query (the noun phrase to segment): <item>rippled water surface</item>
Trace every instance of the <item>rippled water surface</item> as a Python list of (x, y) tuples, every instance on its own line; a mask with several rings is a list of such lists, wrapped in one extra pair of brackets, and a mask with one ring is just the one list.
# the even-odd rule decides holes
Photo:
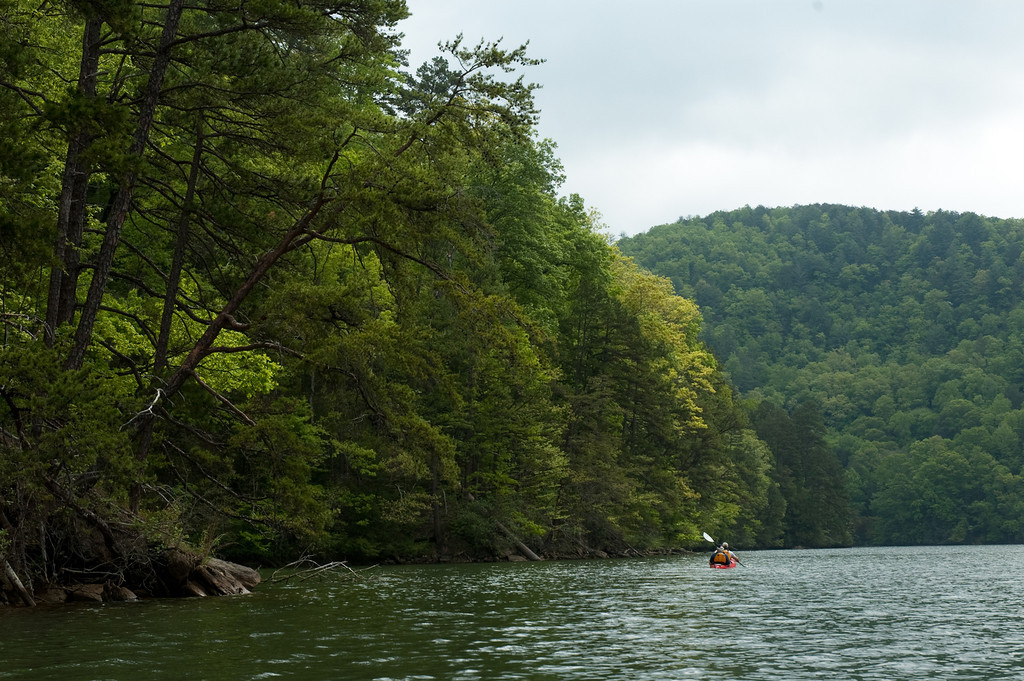
[(1024, 546), (747, 552), (740, 555), (747, 567), (710, 571), (703, 556), (624, 560), (377, 568), (354, 579), (263, 586), (249, 597), (0, 610), (0, 679), (79, 681), (162, 679), (240, 680), (245, 679), (580, 679), (682, 679), (715, 676), (725, 679), (1024, 679)]

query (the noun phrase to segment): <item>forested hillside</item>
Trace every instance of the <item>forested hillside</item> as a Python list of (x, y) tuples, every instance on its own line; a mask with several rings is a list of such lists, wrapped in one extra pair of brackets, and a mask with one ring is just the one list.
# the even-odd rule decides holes
[(11, 0), (0, 5), (0, 341), (0, 568), (30, 585), (69, 578), (126, 581), (159, 593), (158, 571), (168, 549), (268, 563), (304, 556), (357, 560), (489, 558), (516, 551), (575, 556), (702, 544), (701, 530), (754, 546), (785, 542), (786, 489), (774, 478), (775, 456), (751, 428), (700, 335), (702, 320), (694, 304), (620, 255), (577, 197), (557, 198), (562, 175), (551, 144), (536, 139), (533, 91), (521, 72), (535, 62), (521, 48), (451, 43), (448, 55), (414, 70), (405, 63), (398, 38), (405, 7), (399, 0), (313, 1), (29, 4)]
[(772, 444), (768, 429), (773, 421), (816, 411), (822, 417), (823, 465), (835, 457), (844, 471), (846, 489), (857, 517), (856, 541), (884, 544), (1024, 542), (1024, 499), (1021, 494), (1024, 447), (1024, 222), (945, 212), (887, 212), (828, 204), (771, 209), (749, 207), (653, 228), (646, 234), (618, 241), (621, 250), (655, 273), (671, 278), (678, 294), (697, 301), (705, 322), (702, 336), (722, 363), (730, 381), (751, 404), (759, 434)]

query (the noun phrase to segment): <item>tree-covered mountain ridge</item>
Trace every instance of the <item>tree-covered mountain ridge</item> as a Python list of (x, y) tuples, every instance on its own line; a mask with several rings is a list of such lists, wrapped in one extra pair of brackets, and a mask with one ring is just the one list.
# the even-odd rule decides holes
[(617, 242), (620, 250), (654, 273), (670, 277), (678, 294), (696, 301), (704, 317), (703, 337), (743, 397), (791, 411), (801, 404), (821, 412), (828, 445), (844, 468), (846, 489), (857, 517), (855, 541), (877, 543), (1019, 542), (1024, 539), (1024, 505), (1021, 498), (1024, 432), (1024, 294), (1024, 220), (986, 217), (972, 213), (886, 211), (838, 205), (811, 205), (776, 208), (752, 207), (681, 220)]

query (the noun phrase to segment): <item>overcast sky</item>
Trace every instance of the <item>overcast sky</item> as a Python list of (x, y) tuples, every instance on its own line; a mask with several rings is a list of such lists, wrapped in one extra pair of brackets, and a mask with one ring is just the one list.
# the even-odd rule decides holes
[(680, 218), (750, 205), (781, 206), (812, 203), (839, 203), (883, 209), (971, 211), (995, 217), (1024, 217), (1024, 2), (1015, 0), (522, 0), (406, 0), (413, 17), (400, 24), (414, 66), (437, 55), (436, 44), (463, 32), (468, 43), (501, 38), (508, 48), (530, 41), (530, 55), (547, 61), (526, 71), (526, 80), (543, 85), (536, 98), (541, 111), (540, 136), (554, 140), (567, 175), (563, 193), (580, 193), (587, 205), (599, 211), (611, 234), (634, 234)]

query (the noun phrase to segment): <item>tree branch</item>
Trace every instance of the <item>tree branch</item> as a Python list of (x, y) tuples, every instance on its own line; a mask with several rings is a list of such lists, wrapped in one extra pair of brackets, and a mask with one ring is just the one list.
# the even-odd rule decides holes
[(198, 375), (193, 372), (192, 375), (197, 384), (213, 396), (224, 405), (227, 409), (233, 413), (249, 426), (257, 426), (256, 422), (249, 417), (224, 396), (203, 381)]
[(39, 98), (45, 102), (48, 101), (44, 94), (26, 89), (12, 83), (6, 81), (0, 80), (0, 86), (13, 91), (34, 111), (36, 115), (42, 116), (43, 112), (41, 108), (36, 105), (30, 98), (30, 96)]
[(301, 359), (306, 358), (303, 354), (280, 344), (280, 343), (266, 341), (253, 343), (245, 346), (211, 346), (206, 354), (211, 355), (216, 353), (227, 354), (264, 349), (269, 350), (275, 350), (292, 356)]
[(157, 388), (154, 396), (146, 408), (137, 413), (127, 422), (121, 427), (122, 430), (129, 425), (136, 419), (146, 415), (150, 417), (155, 417), (154, 409), (159, 400), (164, 394), (162, 388)]
[(169, 379), (167, 388), (170, 395), (176, 393), (189, 375), (194, 375), (194, 370), (206, 355), (219, 334), (229, 323), (234, 313), (248, 297), (252, 290), (283, 255), (291, 250), (292, 243), (308, 230), (312, 222), (332, 199), (328, 197), (327, 184), (341, 153), (336, 151), (322, 179), (320, 191), (311, 205), (304, 214), (281, 239), (276, 247), (262, 256), (247, 279), (239, 288), (206, 330), (203, 335), (194, 345), (182, 364)]

